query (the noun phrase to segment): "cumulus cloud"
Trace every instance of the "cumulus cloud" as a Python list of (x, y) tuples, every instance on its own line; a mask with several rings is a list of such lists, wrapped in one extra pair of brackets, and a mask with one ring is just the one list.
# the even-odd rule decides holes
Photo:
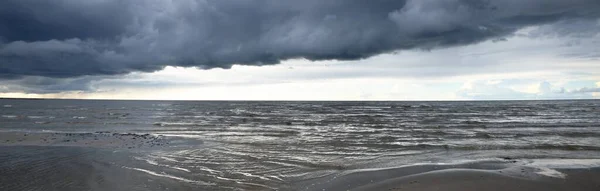
[(458, 97), (470, 99), (481, 99), (488, 100), (490, 99), (495, 100), (516, 99), (523, 98), (527, 99), (531, 99), (533, 95), (526, 93), (517, 91), (503, 85), (499, 83), (492, 83), (484, 81), (474, 81), (465, 83), (463, 87), (455, 93)]
[(582, 88), (570, 91), (573, 93), (600, 93), (600, 87), (585, 87), (583, 88)]
[[(230, 68), (233, 64), (252, 65), (270, 65), (291, 58), (352, 60), (366, 58), (379, 54), (398, 50), (435, 48), (470, 44), (504, 37), (523, 27), (571, 20), (582, 21), (594, 20), (600, 17), (600, 1), (594, 0), (424, 0), (335, 0), (331, 1), (313, 0), (298, 1), (266, 0), (182, 0), (174, 1), (152, 0), (142, 1), (96, 0), (83, 1), (65, 0), (44, 1), (32, 0), (5, 0), (0, 3), (0, 79), (16, 79), (25, 76), (36, 76), (52, 78), (67, 78), (91, 75), (116, 75), (138, 71), (147, 72), (160, 70), (167, 66), (210, 68)], [(579, 28), (584, 28), (588, 25), (575, 25)]]
[(593, 88), (588, 87), (567, 89), (567, 88), (554, 85), (549, 82), (545, 81), (540, 82), (536, 92), (529, 92), (519, 91), (510, 87), (516, 84), (511, 80), (501, 80), (496, 83), (491, 83), (488, 81), (475, 81), (466, 83), (456, 94), (459, 97), (469, 99), (482, 99), (487, 100), (494, 99), (498, 100), (513, 99), (590, 99), (595, 97), (592, 93), (600, 92), (600, 88), (597, 87)]

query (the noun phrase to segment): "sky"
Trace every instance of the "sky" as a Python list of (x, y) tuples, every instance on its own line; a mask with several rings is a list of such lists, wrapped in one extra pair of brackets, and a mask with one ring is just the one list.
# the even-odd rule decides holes
[(148, 99), (153, 100), (512, 100), (553, 99), (600, 99), (600, 0), (305, 0), (153, 0), (133, 1), (111, 0), (2, 0), (0, 4), (0, 98)]

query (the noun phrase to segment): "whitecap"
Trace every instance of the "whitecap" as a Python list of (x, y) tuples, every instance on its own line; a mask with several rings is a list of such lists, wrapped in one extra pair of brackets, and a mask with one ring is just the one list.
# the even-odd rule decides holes
[(46, 118), (46, 116), (27, 116), (27, 118), (33, 119), (37, 119)]
[(566, 178), (566, 174), (560, 172), (553, 169), (542, 167), (537, 167), (535, 173), (537, 174), (550, 177), (559, 178), (563, 179)]
[(555, 169), (576, 169), (589, 168), (600, 167), (600, 159), (536, 159), (528, 162), (527, 166), (542, 167), (550, 168)]

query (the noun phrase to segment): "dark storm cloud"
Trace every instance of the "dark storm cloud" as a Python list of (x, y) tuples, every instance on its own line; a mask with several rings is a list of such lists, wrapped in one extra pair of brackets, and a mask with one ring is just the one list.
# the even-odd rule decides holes
[(87, 39), (109, 39), (114, 38), (126, 32), (126, 28), (133, 21), (132, 12), (128, 11), (128, 1), (112, 0), (86, 0), (82, 1), (74, 0), (8, 0), (0, 2), (0, 35), (4, 41), (42, 41), (54, 39), (62, 40), (74, 38)]
[[(65, 78), (89, 75), (110, 75), (123, 74), (135, 71), (155, 71), (167, 66), (178, 66), (206, 68), (230, 68), (233, 64), (256, 65), (276, 64), (281, 60), (300, 57), (312, 60), (331, 59), (349, 60), (360, 59), (387, 52), (409, 49), (430, 49), (440, 47), (465, 45), (489, 39), (501, 39), (522, 27), (571, 20), (593, 20), (599, 17), (600, 1), (596, 0), (356, 0), (253, 0), (186, 0), (170, 1), (156, 0), (134, 1), (108, 0), (48, 0), (3, 0), (0, 4), (0, 78), (11, 79), (27, 76), (40, 76), (54, 78)], [(573, 25), (584, 29), (586, 25)]]
[(75, 91), (84, 92), (90, 92), (97, 91), (92, 82), (103, 78), (101, 76), (87, 77), (65, 78), (52, 78), (36, 76), (29, 76), (18, 79), (3, 80), (4, 83), (0, 83), (0, 93), (23, 92), (40, 94), (55, 93)]

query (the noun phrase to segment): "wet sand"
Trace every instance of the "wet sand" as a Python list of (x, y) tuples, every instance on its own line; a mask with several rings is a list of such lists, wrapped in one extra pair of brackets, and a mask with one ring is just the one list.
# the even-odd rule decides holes
[(156, 190), (196, 190), (201, 187), (200, 182), (189, 183), (183, 182), (176, 178), (160, 176), (135, 170), (131, 168), (147, 169), (160, 175), (172, 172), (164, 169), (135, 160), (134, 157), (140, 155), (128, 151), (132, 149), (120, 149), (66, 146), (0, 146), (0, 191), (80, 191), (84, 190), (97, 191), (133, 191)]
[(498, 171), (463, 169), (451, 169), (447, 170), (436, 171), (392, 179), (364, 186), (352, 190), (361, 191), (381, 190), (396, 191), (436, 191), (440, 190), (451, 191), (477, 191), (481, 190), (494, 191), (504, 191), (508, 190), (515, 191), (594, 191), (600, 190), (600, 171), (596, 170), (580, 170), (567, 173), (565, 178), (544, 178), (522, 177), (514, 176), (503, 174)]
[[(213, 190), (233, 190), (227, 185), (217, 184), (208, 180), (194, 179), (190, 170), (172, 166), (142, 162), (139, 158), (144, 159), (144, 155), (152, 152), (152, 148), (168, 148), (175, 144), (181, 144), (176, 139), (159, 135), (103, 132), (85, 133), (54, 133), (2, 132), (0, 136), (0, 190), (199, 190), (209, 187)], [(382, 169), (359, 169), (343, 171), (324, 177), (297, 182), (282, 180), (282, 184), (280, 190), (344, 190), (367, 191), (375, 190), (398, 191), (459, 191), (494, 190), (503, 191), (507, 190), (524, 191), (600, 191), (600, 159), (518, 159), (506, 158), (446, 164), (418, 164)], [(272, 190), (264, 187), (255, 187), (247, 190)], [(114, 152), (120, 150), (124, 152)]]
[[(182, 147), (180, 139), (160, 135), (110, 132), (76, 133), (54, 132), (0, 132), (0, 190), (78, 190), (196, 190), (202, 182), (190, 180), (182, 183), (183, 178), (164, 174), (178, 169), (167, 169), (139, 161), (145, 155), (154, 151)], [(197, 146), (199, 142), (188, 141)]]
[[(342, 190), (365, 191), (383, 190), (388, 191), (477, 191), (481, 190), (502, 191), (510, 190), (519, 191), (595, 191), (600, 190), (600, 168), (596, 167), (586, 168), (571, 166), (567, 163), (561, 163), (563, 167), (555, 169), (523, 163), (513, 159), (502, 161), (482, 161), (471, 163), (444, 165), (429, 164), (425, 165), (414, 165), (395, 168), (368, 170), (359, 170), (341, 175), (304, 183), (302, 190)], [(591, 159), (592, 163), (597, 163), (597, 159)], [(560, 158), (554, 162), (561, 162)]]

